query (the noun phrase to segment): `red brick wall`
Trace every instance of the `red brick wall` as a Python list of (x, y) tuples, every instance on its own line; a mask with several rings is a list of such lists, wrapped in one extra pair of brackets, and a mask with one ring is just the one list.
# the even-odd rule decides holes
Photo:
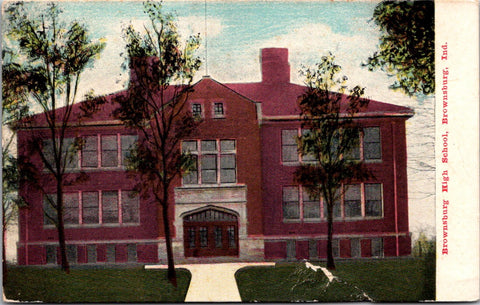
[[(396, 211), (398, 222), (398, 233), (408, 233), (408, 198), (406, 164), (406, 144), (404, 118), (377, 118), (375, 119), (361, 119), (360, 124), (364, 127), (380, 127), (382, 150), (382, 162), (372, 162), (367, 164), (375, 178), (362, 182), (371, 183), (382, 183), (383, 191), (384, 217), (380, 219), (334, 221), (334, 236), (339, 234), (346, 235), (360, 235), (365, 234), (371, 236), (396, 233), (395, 201), (397, 205)], [(262, 127), (262, 154), (263, 200), (265, 212), (264, 223), (266, 239), (269, 235), (276, 236), (327, 236), (327, 224), (326, 220), (319, 222), (284, 222), (282, 215), (282, 186), (295, 185), (293, 177), (296, 166), (282, 165), (281, 146), (281, 130), (300, 127), (300, 122), (286, 121), (266, 121)], [(402, 253), (408, 253), (411, 248), (407, 240), (403, 245)], [(396, 162), (396, 176), (394, 174), (394, 158)], [(396, 177), (396, 192), (394, 183)]]

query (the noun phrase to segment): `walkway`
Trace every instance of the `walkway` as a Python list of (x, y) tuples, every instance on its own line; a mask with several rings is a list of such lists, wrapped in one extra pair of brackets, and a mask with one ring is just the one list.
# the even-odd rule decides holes
[[(185, 302), (241, 302), (240, 296), (234, 275), (237, 270), (249, 266), (275, 266), (274, 262), (245, 263), (240, 263), (199, 264), (177, 265), (174, 267), (188, 269), (192, 275), (191, 281), (186, 296)], [(144, 269), (167, 268), (165, 265), (147, 265)]]

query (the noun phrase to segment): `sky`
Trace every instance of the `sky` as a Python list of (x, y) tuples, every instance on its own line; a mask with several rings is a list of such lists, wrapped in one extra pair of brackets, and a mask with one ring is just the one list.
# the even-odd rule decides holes
[[(370, 72), (360, 65), (377, 49), (379, 30), (371, 20), (376, 1), (355, 1), (351, 2), (335, 1), (209, 1), (202, 1), (164, 1), (164, 10), (175, 13), (179, 31), (184, 38), (199, 32), (203, 42), (197, 53), (204, 64), (195, 77), (194, 82), (207, 74), (221, 82), (256, 82), (261, 80), (259, 57), (260, 49), (266, 47), (288, 47), (292, 82), (301, 84), (302, 80), (298, 72), (302, 66), (312, 67), (322, 55), (332, 52), (336, 57), (336, 62), (343, 67), (343, 74), (347, 75), (351, 86), (360, 85), (366, 88), (366, 97), (389, 103), (411, 107), (415, 112), (415, 116), (407, 121), (407, 141), (409, 193), (409, 213), (410, 229), (414, 234), (425, 230), (429, 235), (434, 234), (435, 217), (434, 154), (434, 98), (420, 100), (406, 97), (403, 93), (391, 91), (388, 87), (394, 80), (383, 72)], [(142, 3), (138, 1), (72, 1), (58, 2), (63, 11), (62, 18), (68, 21), (75, 19), (85, 24), (91, 32), (93, 39), (102, 39), (107, 46), (93, 65), (82, 74), (79, 92), (80, 98), (92, 88), (96, 94), (106, 94), (122, 90), (128, 82), (128, 73), (121, 68), (125, 43), (122, 38), (122, 28), (131, 23), (140, 30), (148, 19), (144, 13)], [(35, 2), (34, 6), (45, 4)], [(207, 32), (205, 36), (205, 15)]]

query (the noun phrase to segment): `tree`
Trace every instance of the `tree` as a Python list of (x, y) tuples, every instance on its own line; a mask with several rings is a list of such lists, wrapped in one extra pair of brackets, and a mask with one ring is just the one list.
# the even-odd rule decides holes
[[(333, 208), (346, 188), (341, 186), (356, 180), (362, 180), (370, 177), (370, 173), (361, 161), (355, 159), (359, 152), (358, 148), (360, 131), (354, 119), (357, 113), (368, 106), (368, 100), (360, 98), (364, 93), (364, 88), (356, 86), (349, 90), (346, 85), (347, 77), (338, 75), (341, 71), (341, 67), (335, 63), (335, 57), (331, 53), (321, 57), (321, 61), (317, 63), (314, 69), (305, 68), (300, 72), (305, 76), (306, 92), (300, 97), (299, 104), (301, 112), (303, 133), (298, 139), (298, 150), (301, 155), (314, 162), (303, 163), (296, 171), (295, 180), (306, 187), (309, 195), (315, 198), (322, 197), (327, 208), (328, 233), (327, 248), (327, 268), (335, 269), (332, 244), (333, 232)], [(344, 95), (347, 90), (350, 95)]]
[(15, 63), (16, 55), (4, 42), (2, 53), (2, 106), (3, 110), (2, 125), (4, 127), (2, 135), (2, 234), (3, 243), (2, 248), (2, 253), (3, 279), (5, 280), (7, 274), (6, 257), (6, 232), (10, 224), (15, 220), (18, 211), (18, 207), (26, 205), (24, 199), (19, 197), (17, 192), (20, 178), (17, 165), (17, 161), (12, 148), (15, 138), (15, 130), (10, 126), (15, 122), (26, 117), (29, 113), (29, 110), (25, 78), (18, 64)]
[(371, 71), (380, 69), (392, 76), (396, 74), (396, 80), (389, 88), (400, 89), (410, 96), (422, 94), (427, 95), (434, 94), (435, 86), (435, 67), (434, 46), (435, 42), (434, 23), (434, 1), (383, 1), (376, 6), (373, 15), (373, 21), (380, 27), (381, 35), (379, 39), (379, 49), (370, 57), (365, 65)]
[[(25, 120), (19, 121), (16, 127), (21, 128), (31, 128), (29, 143), (27, 153), (32, 156), (38, 154), (43, 162), (43, 167), (49, 174), (40, 176), (41, 169), (35, 167), (36, 174), (35, 184), (43, 194), (51, 208), (47, 208), (44, 212), (45, 216), (53, 222), (57, 228), (62, 270), (69, 272), (69, 264), (66, 256), (65, 235), (63, 213), (64, 208), (63, 191), (65, 185), (80, 180), (82, 175), (70, 176), (69, 170), (73, 165), (77, 151), (81, 148), (82, 140), (77, 138), (71, 140), (66, 138), (66, 132), (72, 125), (72, 111), (76, 98), (81, 73), (91, 64), (93, 60), (104, 48), (104, 43), (91, 41), (86, 28), (75, 20), (68, 25), (60, 19), (61, 11), (56, 3), (48, 3), (44, 9), (33, 15), (33, 10), (29, 10), (29, 15), (22, 2), (10, 4), (6, 9), (6, 17), (9, 24), (9, 30), (6, 36), (12, 41), (18, 41), (15, 47), (18, 54), (23, 57), (21, 62), (17, 63), (18, 71), (26, 83), (28, 99), (41, 109), (42, 114), (36, 120)], [(44, 186), (47, 182), (56, 185), (55, 195), (47, 196)], [(28, 168), (32, 170), (33, 163), (27, 158), (19, 165), (23, 171)], [(46, 131), (40, 131), (34, 128), (40, 124), (44, 124)]]
[(174, 22), (174, 15), (167, 13), (162, 13), (162, 2), (144, 2), (144, 9), (149, 18), (150, 27), (146, 27), (144, 36), (130, 25), (124, 31), (131, 75), (130, 84), (126, 94), (117, 100), (120, 106), (116, 114), (123, 122), (125, 126), (138, 130), (141, 136), (129, 159), (129, 168), (134, 172), (140, 174), (141, 178), (136, 188), (144, 197), (153, 196), (157, 204), (161, 207), (167, 254), (169, 280), (176, 286), (176, 277), (171, 240), (171, 233), (169, 221), (169, 209), (171, 205), (169, 191), (172, 181), (193, 166), (193, 159), (180, 151), (179, 141), (191, 133), (198, 123), (186, 109), (187, 96), (192, 90), (190, 85), (194, 74), (200, 67), (200, 59), (193, 54), (199, 46), (199, 36), (192, 36), (182, 44)]

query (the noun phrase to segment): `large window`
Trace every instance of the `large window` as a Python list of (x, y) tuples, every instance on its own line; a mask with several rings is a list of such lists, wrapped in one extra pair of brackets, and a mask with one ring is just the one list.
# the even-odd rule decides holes
[(200, 140), (182, 141), (182, 151), (190, 153), (195, 160), (194, 168), (191, 169), (188, 174), (183, 177), (183, 182), (185, 185), (196, 184), (213, 184), (236, 183), (236, 141), (225, 139), (220, 140)]
[[(65, 169), (77, 169), (80, 167), (84, 169), (101, 168), (107, 168), (118, 167), (126, 164), (125, 160), (133, 147), (137, 140), (137, 135), (127, 135), (115, 134), (103, 135), (98, 134), (83, 136), (83, 145), (80, 151), (76, 151), (74, 146), (75, 138), (65, 138), (62, 147), (62, 156), (68, 155), (65, 165)], [(45, 159), (47, 163), (53, 166), (55, 164), (54, 157), (53, 141), (51, 139), (43, 140), (43, 150)]]
[[(108, 190), (110, 191), (95, 191), (68, 193), (64, 194), (64, 223), (69, 226), (88, 225), (100, 225), (139, 224), (139, 199), (137, 194), (131, 191)], [(51, 205), (56, 203), (55, 194), (50, 194), (44, 197), (44, 225), (53, 225), (56, 218), (56, 211)]]
[[(362, 129), (358, 143), (358, 146), (352, 148), (352, 150), (344, 157), (351, 159), (369, 161), (378, 161), (382, 159), (381, 148), (381, 144), (380, 127), (368, 127)], [(308, 130), (302, 130), (299, 128), (291, 129), (282, 130), (281, 139), (282, 137), (282, 162), (286, 163), (293, 162), (312, 162), (316, 161), (315, 157), (310, 155), (300, 156), (297, 146), (297, 139), (301, 133), (305, 134), (309, 132)]]
[[(377, 183), (363, 183), (361, 184), (355, 184), (345, 185), (337, 193), (335, 197), (337, 198), (333, 208), (333, 215), (334, 220), (347, 219), (359, 219), (371, 217), (383, 217), (383, 202), (382, 185)], [(286, 221), (323, 221), (327, 220), (328, 214), (327, 205), (323, 198), (316, 198), (310, 194), (305, 186), (284, 186), (282, 192), (283, 200), (283, 219)]]
[(109, 135), (93, 135), (84, 137), (84, 144), (81, 151), (81, 163), (82, 168), (115, 168), (126, 164), (126, 159), (137, 140), (137, 135), (129, 135), (111, 134)]

